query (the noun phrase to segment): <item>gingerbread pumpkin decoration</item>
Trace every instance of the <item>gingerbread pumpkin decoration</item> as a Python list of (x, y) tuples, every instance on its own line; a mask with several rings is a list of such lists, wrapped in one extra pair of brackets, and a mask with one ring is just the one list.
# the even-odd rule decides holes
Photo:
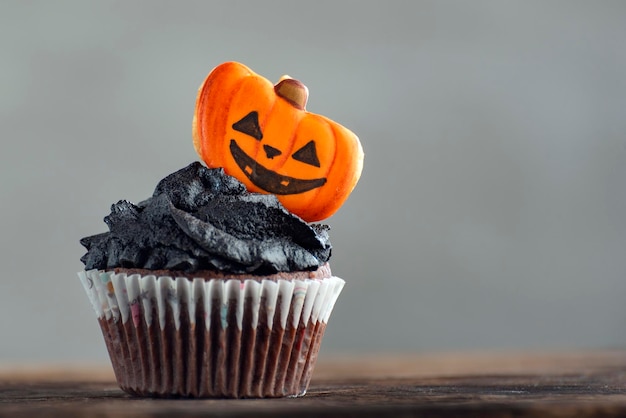
[(363, 151), (357, 136), (345, 127), (323, 116), (305, 111), (309, 90), (301, 82), (285, 76), (275, 85), (239, 62), (226, 62), (216, 67), (199, 88), (193, 122), (193, 135), (194, 147), (203, 161), (211, 168), (223, 167), (226, 173), (242, 181), (251, 192), (270, 193), (276, 195), (285, 208), (309, 222), (321, 220), (329, 217), (343, 204), (355, 186), (362, 171)]

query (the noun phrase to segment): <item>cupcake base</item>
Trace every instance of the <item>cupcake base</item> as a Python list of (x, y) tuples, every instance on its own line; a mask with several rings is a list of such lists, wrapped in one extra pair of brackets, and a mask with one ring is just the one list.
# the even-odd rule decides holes
[(343, 280), (336, 277), (300, 280), (214, 279), (209, 280), (118, 274), (94, 270), (78, 273), (95, 309), (118, 383), (123, 390), (136, 396), (166, 397), (250, 398), (300, 396), (306, 394), (330, 312), (344, 284)]

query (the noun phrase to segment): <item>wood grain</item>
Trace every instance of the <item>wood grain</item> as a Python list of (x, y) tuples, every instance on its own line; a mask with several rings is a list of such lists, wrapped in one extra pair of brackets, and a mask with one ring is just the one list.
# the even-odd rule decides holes
[(626, 416), (626, 351), (597, 351), (592, 352), (514, 353), (466, 353), (383, 355), (378, 356), (322, 357), (308, 393), (305, 397), (296, 399), (240, 400), (163, 400), (132, 398), (119, 390), (108, 367), (60, 367), (44, 366), (36, 368), (0, 367), (0, 416), (34, 416), (39, 415), (73, 417), (91, 416), (114, 417), (146, 416), (297, 417), (417, 417), (615, 417)]

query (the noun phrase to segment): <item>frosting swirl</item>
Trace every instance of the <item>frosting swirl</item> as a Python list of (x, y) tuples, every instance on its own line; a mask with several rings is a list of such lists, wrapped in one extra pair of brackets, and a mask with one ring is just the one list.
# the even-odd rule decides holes
[(163, 269), (191, 272), (199, 270), (215, 270), (237, 274), (246, 273), (258, 275), (304, 270), (314, 270), (326, 263), (332, 254), (327, 225), (309, 224), (286, 210), (274, 195), (249, 193), (244, 185), (220, 169), (209, 169), (196, 162), (166, 177), (158, 183), (152, 197), (136, 205), (125, 200), (112, 205), (111, 213), (103, 219), (109, 228), (109, 232), (83, 238), (80, 242), (88, 251), (81, 259), (86, 269), (139, 268), (154, 270)]

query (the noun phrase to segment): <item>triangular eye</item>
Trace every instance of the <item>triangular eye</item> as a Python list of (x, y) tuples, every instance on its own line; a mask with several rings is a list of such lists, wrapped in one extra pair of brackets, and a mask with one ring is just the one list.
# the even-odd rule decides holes
[(235, 130), (251, 136), (256, 139), (260, 141), (263, 137), (263, 135), (259, 125), (258, 118), (258, 112), (252, 111), (238, 121), (233, 124), (232, 127)]
[(312, 140), (306, 144), (294, 153), (292, 154), (292, 158), (296, 160), (316, 167), (320, 167), (320, 163), (317, 154), (315, 142)]

